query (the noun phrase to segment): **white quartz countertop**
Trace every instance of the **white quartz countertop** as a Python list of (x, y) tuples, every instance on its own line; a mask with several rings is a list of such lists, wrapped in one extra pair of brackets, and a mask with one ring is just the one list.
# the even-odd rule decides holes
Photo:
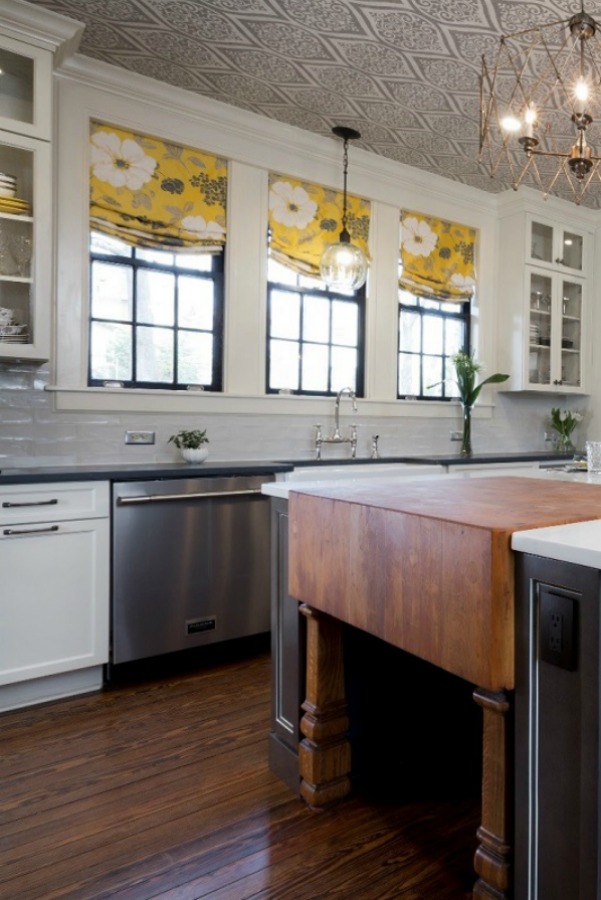
[(571, 524), (517, 532), (512, 537), (512, 550), (519, 551), (561, 561), (587, 566), (592, 568), (601, 569), (601, 519)]

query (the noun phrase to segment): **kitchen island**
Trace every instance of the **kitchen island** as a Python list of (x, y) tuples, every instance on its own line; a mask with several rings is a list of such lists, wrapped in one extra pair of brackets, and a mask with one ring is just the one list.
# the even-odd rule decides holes
[(348, 713), (344, 691), (342, 623), (350, 624), (470, 682), (475, 687), (474, 698), (483, 709), (483, 740), (482, 817), (474, 866), (479, 877), (473, 893), (477, 897), (509, 897), (511, 889), (512, 758), (510, 719), (515, 678), (514, 651), (514, 560), (510, 545), (513, 532), (601, 518), (601, 486), (509, 477), (472, 480), (434, 479), (419, 482), (356, 484), (325, 486), (301, 493), (290, 492), (289, 594), (301, 601), (307, 621), (307, 681), (300, 752), (301, 795), (313, 806), (321, 806), (344, 796), (350, 789), (350, 750)]

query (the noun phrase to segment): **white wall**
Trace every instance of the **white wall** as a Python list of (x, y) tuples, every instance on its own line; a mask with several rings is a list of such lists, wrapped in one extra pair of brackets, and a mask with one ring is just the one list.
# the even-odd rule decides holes
[[(56, 340), (52, 361), (42, 368), (0, 363), (0, 463), (169, 460), (174, 455), (166, 440), (173, 431), (196, 423), (208, 428), (214, 459), (310, 457), (315, 422), (328, 428), (334, 411), (332, 399), (264, 396), (264, 357), (266, 280), (267, 176), (269, 169), (340, 188), (342, 151), (339, 143), (80, 57), (66, 61), (58, 76), (54, 183), (56, 275), (54, 296), (47, 299), (54, 312)], [(226, 288), (225, 394), (187, 394), (156, 391), (110, 391), (86, 388), (88, 160), (88, 119), (97, 118), (218, 153), (232, 159), (228, 203), (228, 244)], [(497, 371), (498, 198), (351, 147), (348, 188), (372, 200), (371, 254), (373, 260), (368, 285), (367, 320), (366, 398), (358, 403), (359, 455), (368, 455), (371, 435), (379, 432), (382, 453), (449, 452), (458, 446), (449, 442), (449, 430), (461, 427), (456, 405), (396, 401), (397, 266), (399, 209), (408, 208), (459, 221), (478, 229), (478, 295), (474, 308), (474, 345), (488, 372)], [(559, 398), (487, 393), (478, 404), (473, 430), (475, 451), (542, 449), (546, 415)], [(124, 447), (123, 431), (146, 428), (157, 431), (156, 447)], [(560, 404), (584, 409), (586, 397)], [(590, 407), (600, 419), (595, 396)], [(326, 448), (332, 456), (339, 448)]]

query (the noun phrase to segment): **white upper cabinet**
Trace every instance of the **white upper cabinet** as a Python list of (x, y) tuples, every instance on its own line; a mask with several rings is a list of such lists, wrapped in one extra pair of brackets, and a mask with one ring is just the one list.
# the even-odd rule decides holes
[(574, 215), (570, 217), (568, 204), (561, 204), (565, 220), (522, 211), (500, 217), (500, 236), (498, 312), (499, 316), (499, 361), (501, 369), (511, 377), (500, 389), (510, 391), (548, 392), (554, 394), (579, 394), (588, 392), (591, 347), (589, 298), (591, 294), (592, 230), (587, 230), (586, 217), (590, 211), (574, 209)]
[(0, 129), (49, 141), (51, 137), (51, 107), (52, 55), (49, 51), (0, 35)]

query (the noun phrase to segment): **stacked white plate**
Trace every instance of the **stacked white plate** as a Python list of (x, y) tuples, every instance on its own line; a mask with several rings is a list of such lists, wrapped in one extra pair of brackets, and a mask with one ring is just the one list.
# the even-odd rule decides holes
[(29, 341), (25, 323), (20, 325), (0, 325), (0, 343), (26, 343)]
[(17, 189), (17, 180), (15, 176), (0, 172), (0, 196), (7, 197), (15, 197)]

